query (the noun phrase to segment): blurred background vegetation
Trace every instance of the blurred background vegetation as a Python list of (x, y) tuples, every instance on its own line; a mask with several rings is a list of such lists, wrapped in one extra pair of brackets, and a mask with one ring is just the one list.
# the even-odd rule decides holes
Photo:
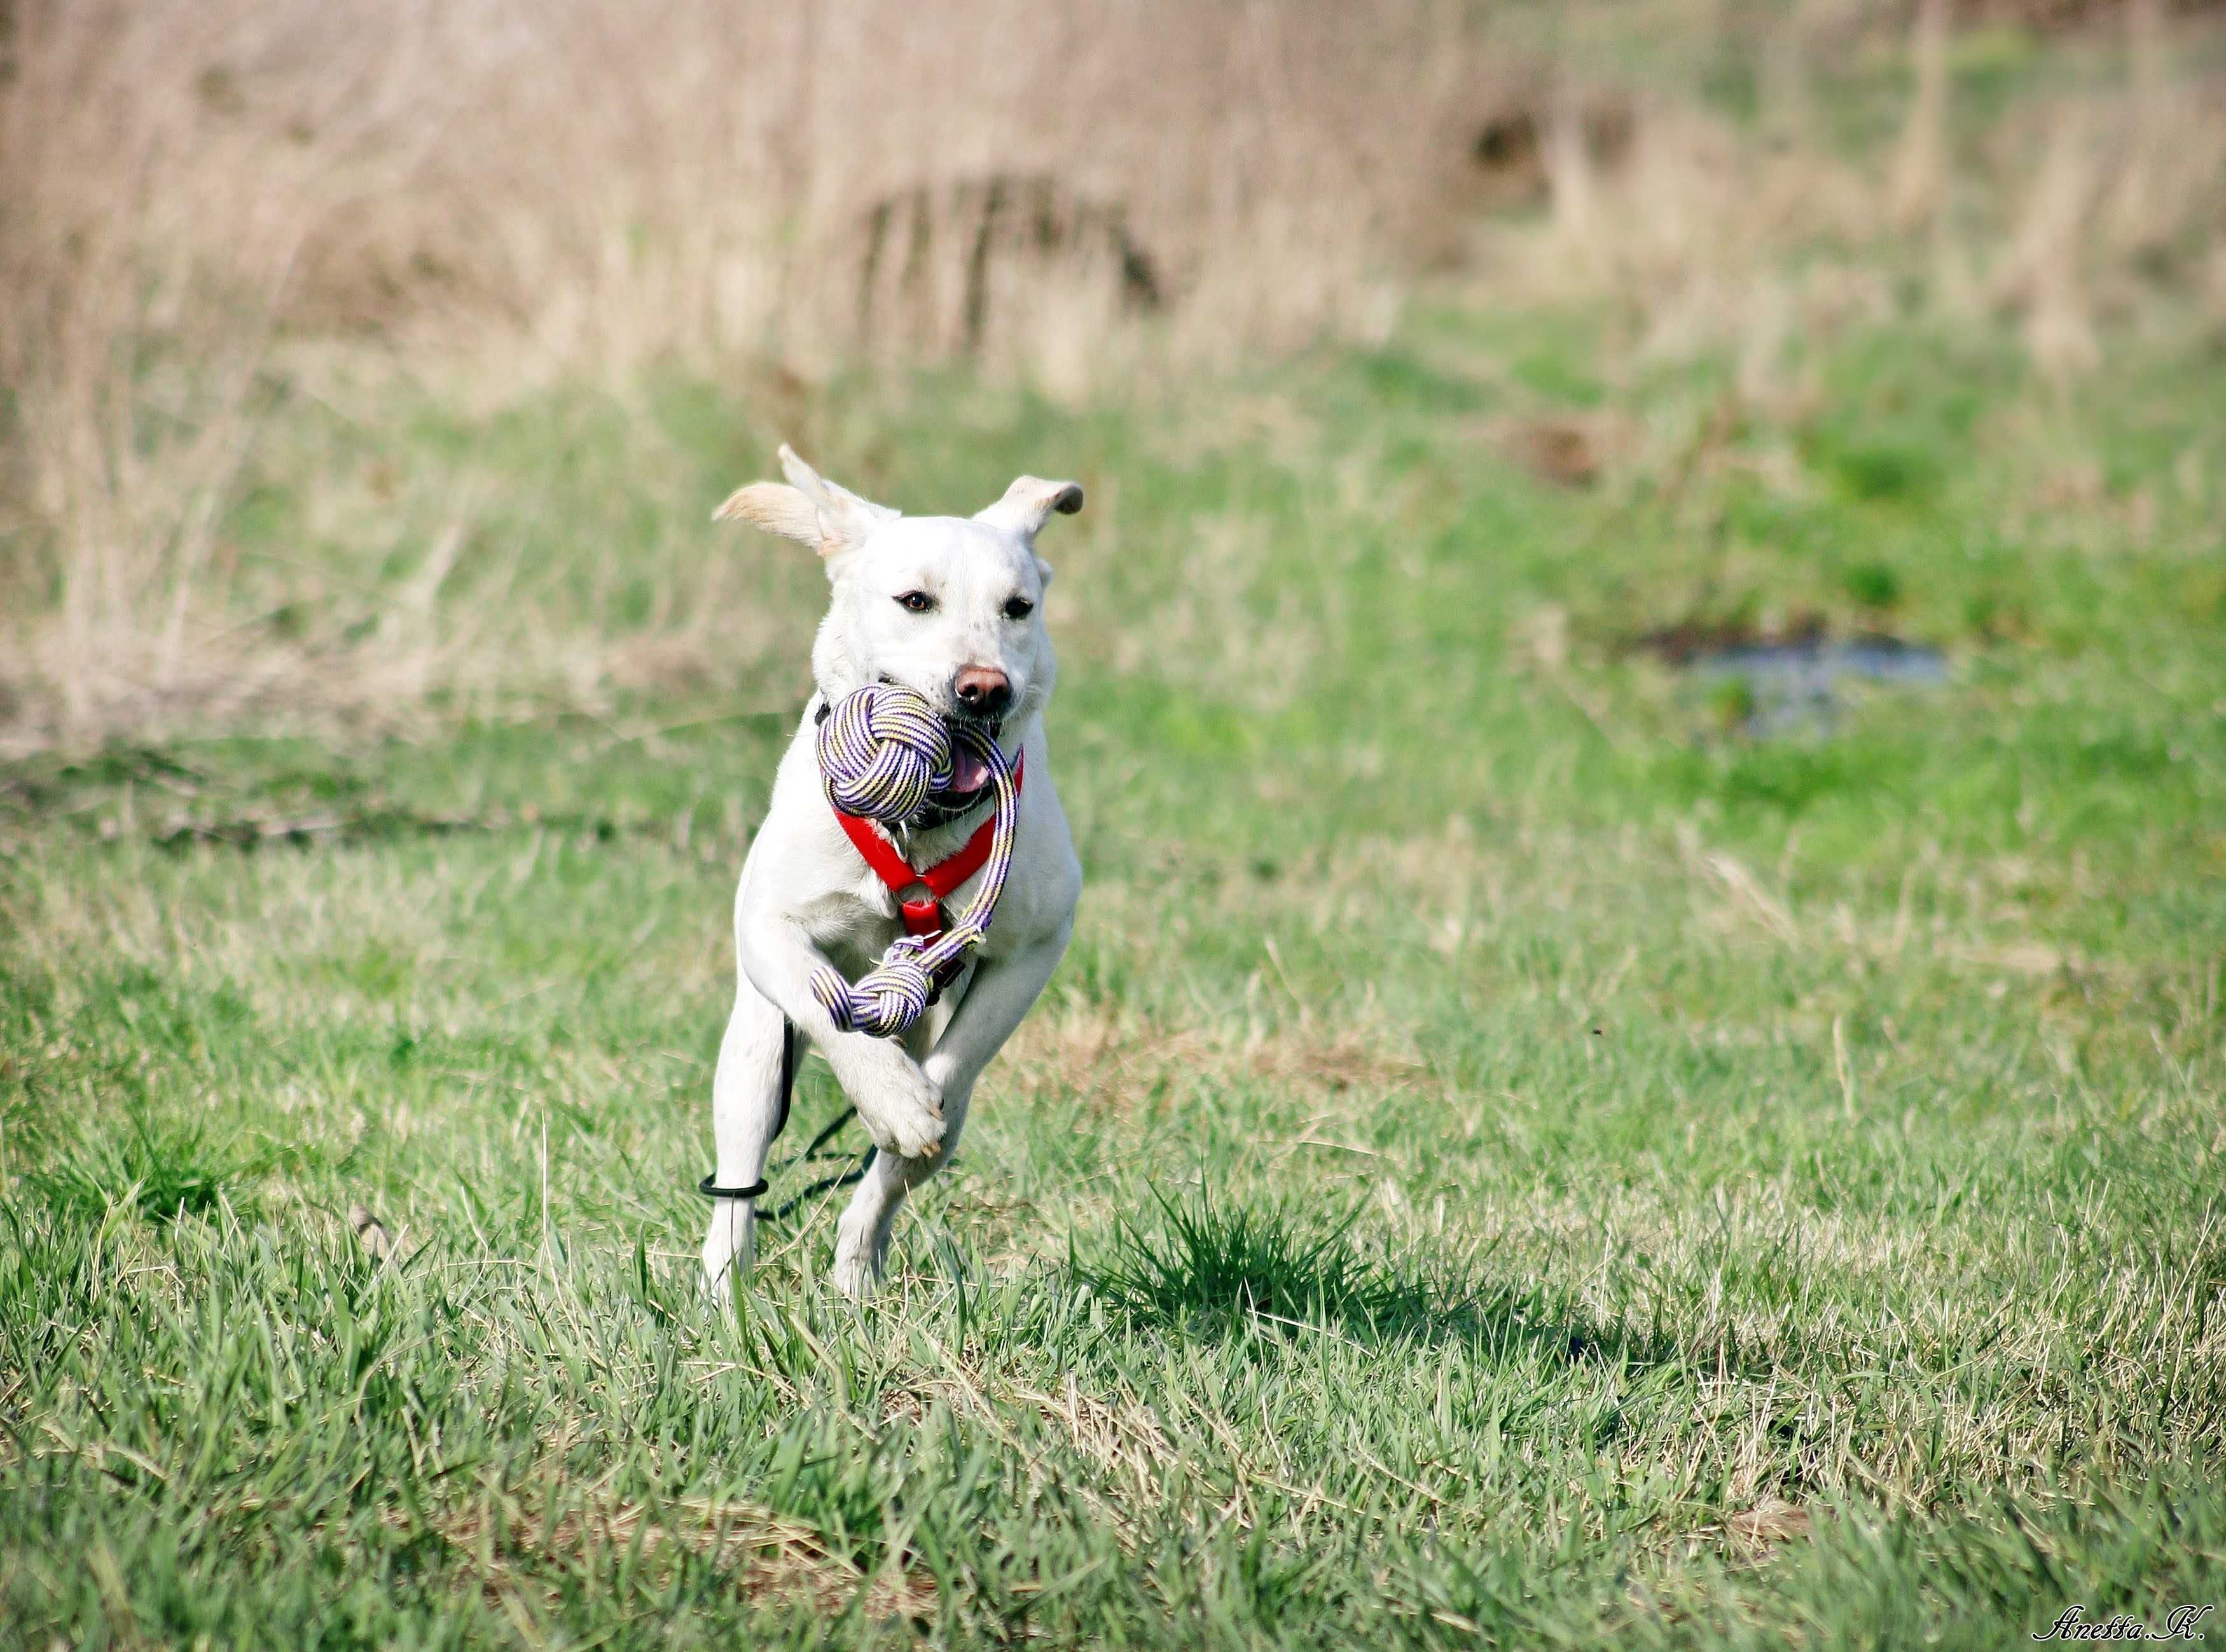
[[(1294, 421), (1290, 379), (1199, 410), (1185, 395), (1339, 346), (1364, 353), (1329, 448), (1373, 466), (1372, 401), (1424, 398), (1491, 462), (1617, 500), (1682, 500), (1710, 526), (1655, 593), (1606, 630), (1797, 631), (1840, 610), (1854, 626), (1916, 604), (1938, 641), (2047, 630), (2051, 607), (2003, 568), (1938, 602), (1929, 559), (1834, 548), (1828, 505), (1932, 498), (1962, 486), (1974, 444), (2015, 454), (2018, 485), (1987, 513), (2009, 542), (2064, 529), (2140, 543), (2220, 511), (2216, 447), (2144, 426), (2134, 403), (2213, 423), (2226, 304), (2226, 40), (2217, 8), (2157, 0), (1630, 0), (1630, 3), (974, 5), (956, 15), (894, 4), (277, 3), (7, 0), (0, 27), (0, 737), (16, 749), (210, 726), (394, 728), (438, 705), (607, 706), (632, 690), (745, 689), (794, 614), (701, 518), (785, 435), (859, 484), (894, 482), (886, 436), (950, 375), (1063, 411), (1112, 409), (1192, 448)], [(1580, 643), (1606, 589), (1567, 595)], [(1241, 551), (1199, 547), (1235, 585)], [(1766, 579), (1744, 565), (1792, 546)]]

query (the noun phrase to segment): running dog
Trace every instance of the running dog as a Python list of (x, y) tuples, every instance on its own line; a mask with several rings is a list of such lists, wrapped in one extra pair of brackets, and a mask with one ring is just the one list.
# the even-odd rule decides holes
[[(827, 570), (832, 599), (811, 651), (816, 691), (779, 765), (767, 816), (745, 859), (734, 912), (739, 989), (716, 1065), (713, 1099), (717, 1190), (757, 1191), (786, 1105), (785, 1084), (803, 1042), (821, 1051), (879, 1150), (839, 1223), (832, 1280), (849, 1295), (864, 1296), (881, 1278), (894, 1218), (903, 1199), (957, 1147), (976, 1081), (1045, 988), (1070, 937), (1082, 876), (1050, 767), (1042, 718), (1057, 677), (1041, 602), (1053, 570), (1035, 553), (1035, 537), (1052, 514), (1079, 511), (1084, 496), (1078, 484), (1020, 477), (998, 502), (970, 518), (906, 517), (824, 480), (785, 445), (779, 456), (789, 485), (759, 482), (737, 490), (716, 512), (816, 549)], [(898, 683), (921, 694), (955, 725), (969, 724), (993, 737), (1021, 778), (1014, 861), (989, 932), (958, 977), (902, 1040), (837, 1030), (809, 985), (815, 970), (830, 964), (855, 981), (919, 914), (936, 910), (924, 888), (898, 889), (869, 863), (827, 798), (815, 750), (816, 723), (848, 693), (875, 682)], [(980, 757), (960, 756), (937, 820), (879, 835), (909, 868), (934, 868), (962, 852), (991, 814), (989, 766)], [(755, 1198), (715, 1193), (702, 1259), (708, 1287), (722, 1300), (754, 1251)], [(968, 899), (979, 873), (944, 896), (956, 907)]]

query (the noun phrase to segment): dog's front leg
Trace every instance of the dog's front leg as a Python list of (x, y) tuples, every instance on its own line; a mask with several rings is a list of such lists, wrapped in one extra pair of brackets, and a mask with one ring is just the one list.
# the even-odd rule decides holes
[[(785, 1025), (783, 1013), (745, 978), (738, 983), (736, 1002), (722, 1044), (715, 1076), (713, 1105), (717, 1166), (714, 1183), (722, 1187), (747, 1187), (760, 1179), (779, 1118)], [(730, 1293), (732, 1272), (749, 1268), (754, 1252), (754, 1200), (715, 1198), (703, 1254), (705, 1282), (715, 1300), (724, 1302)]]
[(839, 1224), (832, 1280), (852, 1297), (864, 1295), (881, 1275), (895, 1212), (911, 1190), (927, 1179), (957, 1145), (977, 1078), (1040, 994), (1062, 956), (1071, 932), (1071, 920), (1055, 934), (1004, 959), (977, 963), (957, 1008), (920, 1067), (942, 1099), (944, 1153), (939, 1157), (906, 1157), (884, 1152), (876, 1157)]
[(773, 1003), (825, 1058), (874, 1141), (884, 1151), (907, 1158), (929, 1158), (938, 1151), (944, 1134), (941, 1094), (910, 1054), (894, 1041), (837, 1029), (809, 988), (816, 969), (833, 967), (796, 924), (777, 916), (738, 925), (738, 949), (744, 974), (761, 995)]

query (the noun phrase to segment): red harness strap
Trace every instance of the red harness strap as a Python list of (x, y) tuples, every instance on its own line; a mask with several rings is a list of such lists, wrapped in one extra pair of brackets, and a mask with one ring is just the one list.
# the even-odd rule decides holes
[[(955, 854), (925, 871), (915, 871), (868, 819), (834, 809), (839, 824), (868, 865), (898, 899), (903, 926), (909, 935), (925, 939), (940, 935), (948, 924), (942, 902), (981, 869), (990, 854), (995, 821), (992, 812)], [(1013, 778), (1016, 796), (1024, 778), (1024, 755), (1014, 762)], [(905, 899), (908, 891), (923, 886), (928, 892), (925, 899)]]

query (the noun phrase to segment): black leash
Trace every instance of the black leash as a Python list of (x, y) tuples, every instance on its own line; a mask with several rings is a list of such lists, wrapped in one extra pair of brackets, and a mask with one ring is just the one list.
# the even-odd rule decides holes
[[(759, 1212), (760, 1221), (779, 1222), (800, 1205), (819, 1195), (860, 1181), (875, 1160), (877, 1149), (870, 1144), (860, 1161), (851, 1169), (817, 1180), (770, 1212)], [(798, 1058), (797, 1031), (792, 1023), (784, 1020), (779, 1109), (772, 1139), (777, 1141), (788, 1122)], [(789, 1164), (808, 1163), (823, 1157), (823, 1150), (855, 1114), (855, 1105), (847, 1105)], [(756, 1199), (770, 1191), (769, 1180), (762, 1179), (745, 1187), (729, 1188), (715, 1185), (716, 1172), (704, 1176), (696, 1191), (705, 1198)]]

